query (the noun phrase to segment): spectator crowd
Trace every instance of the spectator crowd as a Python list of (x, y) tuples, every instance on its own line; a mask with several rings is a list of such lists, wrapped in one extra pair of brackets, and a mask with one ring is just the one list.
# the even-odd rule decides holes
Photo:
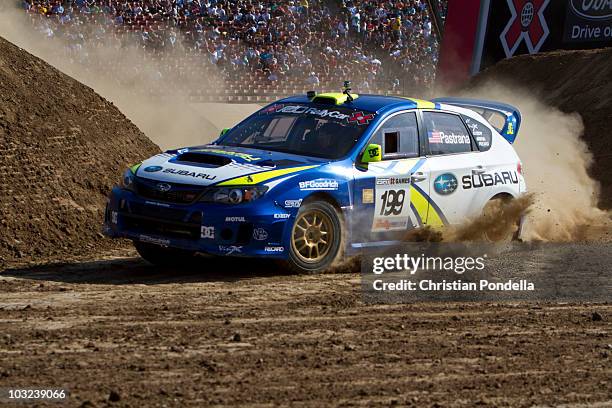
[[(79, 60), (88, 48), (136, 46), (147, 58), (164, 61), (169, 70), (159, 73), (159, 77), (181, 69), (181, 59), (188, 59), (202, 67), (202, 72), (214, 71), (237, 88), (255, 83), (270, 84), (287, 82), (302, 85), (304, 89), (339, 88), (343, 80), (351, 80), (354, 88), (360, 92), (385, 92), (391, 90), (404, 93), (419, 92), (432, 86), (438, 55), (438, 40), (433, 25), (433, 17), (426, 0), (21, 0), (20, 5), (31, 17), (38, 32), (47, 37), (62, 39), (71, 58)], [(432, 0), (444, 10), (446, 1)]]

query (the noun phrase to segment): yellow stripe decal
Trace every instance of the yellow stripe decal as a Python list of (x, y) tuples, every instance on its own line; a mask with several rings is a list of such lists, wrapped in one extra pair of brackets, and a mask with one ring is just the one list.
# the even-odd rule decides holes
[(415, 189), (411, 187), (410, 194), (411, 203), (417, 211), (418, 214), (421, 220), (424, 225), (427, 221), (428, 210), (429, 204), (425, 197), (424, 197)]
[(422, 221), (422, 223), (432, 227), (443, 227), (444, 223), (434, 207), (434, 206), (429, 205), (428, 200), (416, 189), (412, 188), (410, 196), (412, 205), (414, 206), (418, 213)]
[(315, 164), (310, 166), (303, 166), (276, 170), (266, 171), (236, 178), (230, 180), (224, 181), (217, 185), (221, 186), (254, 185), (264, 182), (276, 177), (282, 176), (317, 167)]
[(428, 214), (427, 225), (431, 226), (432, 227), (443, 227), (444, 223), (434, 207), (430, 205), (429, 208)]
[(130, 167), (131, 170), (133, 174), (136, 174), (137, 171), (142, 164), (143, 163), (139, 163), (137, 164), (136, 164)]
[(435, 103), (433, 102), (420, 99), (410, 98), (405, 98), (417, 104), (417, 109), (435, 109)]

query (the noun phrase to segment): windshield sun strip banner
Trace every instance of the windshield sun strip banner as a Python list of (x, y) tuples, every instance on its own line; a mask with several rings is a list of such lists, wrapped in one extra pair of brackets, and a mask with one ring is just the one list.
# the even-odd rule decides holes
[(330, 109), (298, 104), (274, 104), (260, 111), (260, 114), (286, 114), (309, 115), (317, 116), (323, 119), (331, 119), (340, 122), (345, 122), (351, 125), (367, 125), (376, 117), (375, 113), (350, 109), (334, 108)]

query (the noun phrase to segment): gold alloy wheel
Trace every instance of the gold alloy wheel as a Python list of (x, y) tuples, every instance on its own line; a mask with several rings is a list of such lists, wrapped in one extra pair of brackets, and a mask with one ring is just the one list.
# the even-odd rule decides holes
[(332, 221), (329, 216), (320, 210), (313, 209), (306, 211), (299, 215), (293, 227), (291, 244), (296, 255), (303, 261), (309, 263), (319, 262), (329, 253), (334, 237), (334, 231)]

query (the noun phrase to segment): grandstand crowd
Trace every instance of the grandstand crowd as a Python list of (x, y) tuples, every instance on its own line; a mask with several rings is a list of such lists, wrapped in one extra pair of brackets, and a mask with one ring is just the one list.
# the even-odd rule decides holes
[[(181, 75), (185, 70), (205, 76), (219, 72), (228, 89), (246, 93), (270, 92), (278, 94), (300, 92), (306, 89), (338, 88), (343, 80), (350, 79), (358, 92), (387, 92), (410, 93), (430, 87), (434, 78), (438, 54), (438, 43), (431, 11), (426, 0), (69, 0), (21, 0), (20, 5), (31, 17), (37, 31), (46, 37), (61, 39), (68, 57), (74, 60), (84, 60), (91, 48), (114, 47), (118, 49), (134, 43), (143, 55), (143, 65), (152, 58), (164, 63), (154, 77), (161, 80), (168, 75)], [(110, 61), (108, 70), (122, 70), (121, 61)], [(431, 0), (436, 2), (445, 11), (445, 0)], [(198, 92), (191, 82), (191, 91)]]

